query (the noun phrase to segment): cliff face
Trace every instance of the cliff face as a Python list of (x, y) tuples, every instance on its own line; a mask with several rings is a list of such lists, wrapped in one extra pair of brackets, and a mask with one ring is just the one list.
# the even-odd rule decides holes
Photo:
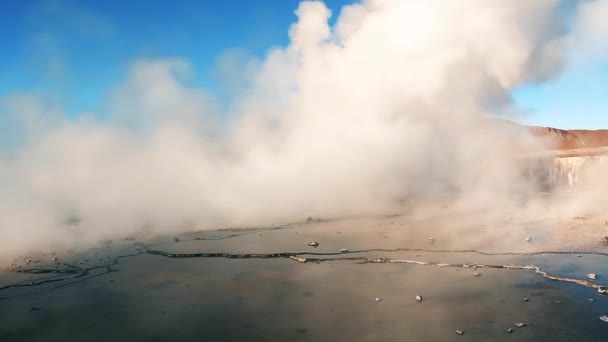
[(533, 135), (543, 140), (545, 149), (553, 150), (550, 158), (546, 155), (530, 165), (530, 176), (547, 188), (554, 188), (558, 186), (565, 186), (569, 188), (577, 188), (591, 179), (596, 179), (606, 173), (608, 162), (608, 130), (563, 130), (554, 128), (533, 126), (534, 127), (526, 127)]
[(604, 147), (608, 146), (608, 130), (564, 130), (546, 127), (533, 126), (529, 128), (533, 135), (541, 138), (546, 141), (547, 145), (550, 149), (562, 150), (587, 148)]

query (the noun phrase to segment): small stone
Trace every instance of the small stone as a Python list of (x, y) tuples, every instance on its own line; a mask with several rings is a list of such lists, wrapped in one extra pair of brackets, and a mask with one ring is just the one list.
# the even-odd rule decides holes
[(514, 324), (517, 325), (515, 326), (522, 328), (520, 327), (524, 327), (530, 325), (527, 323), (522, 322), (518, 322)]
[(596, 300), (594, 299), (587, 299), (591, 302), (594, 302)]
[(52, 261), (57, 262), (58, 260), (58, 258), (57, 257), (53, 257), (52, 260)]
[(579, 255), (576, 256), (579, 257), (579, 258), (583, 256), (579, 254)]
[(456, 330), (456, 334), (460, 335), (464, 335), (464, 331), (460, 330)]
[(342, 253), (347, 253), (350, 251), (348, 249), (344, 248), (343, 248), (339, 251)]
[(525, 239), (527, 242), (531, 242), (532, 241), (532, 237), (528, 237)]
[(306, 263), (308, 260), (306, 258), (294, 256), (290, 256), (289, 258), (298, 262), (302, 263)]
[(39, 311), (42, 309), (38, 307), (31, 307), (29, 311), (34, 311), (32, 312)]
[(421, 302), (423, 300), (422, 296), (419, 295), (418, 294), (415, 298), (417, 302)]
[(602, 315), (604, 316), (600, 316), (599, 319), (607, 323), (608, 323), (608, 315)]
[(597, 275), (593, 273), (589, 273), (588, 275), (587, 273), (587, 278), (591, 280), (597, 280)]
[(177, 243), (181, 241), (180, 240), (178, 237), (174, 237), (173, 240), (176, 244)]
[(507, 329), (508, 334), (509, 333), (513, 333), (514, 330), (512, 328), (508, 328), (510, 329)]
[(315, 248), (319, 246), (319, 243), (315, 241), (312, 241), (308, 243), (308, 246), (315, 247)]
[(529, 297), (528, 299), (527, 297), (523, 299), (523, 302), (528, 302), (529, 301)]
[(480, 273), (476, 272), (474, 272), (473, 275), (477, 277), (481, 276), (480, 275)]
[(382, 298), (378, 297), (374, 298), (374, 301), (377, 302), (381, 302), (382, 300)]

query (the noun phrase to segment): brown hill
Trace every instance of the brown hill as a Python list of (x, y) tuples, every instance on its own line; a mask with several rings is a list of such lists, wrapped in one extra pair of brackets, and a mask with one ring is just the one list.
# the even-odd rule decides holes
[(550, 149), (562, 150), (567, 149), (595, 148), (608, 146), (608, 130), (565, 130), (548, 127), (530, 126), (529, 129), (533, 135), (544, 139), (547, 143)]

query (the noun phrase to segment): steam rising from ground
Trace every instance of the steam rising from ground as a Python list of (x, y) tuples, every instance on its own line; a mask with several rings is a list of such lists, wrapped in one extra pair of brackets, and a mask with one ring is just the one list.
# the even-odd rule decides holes
[[(333, 27), (327, 24), (332, 14), (322, 2), (302, 2), (296, 12), (299, 20), (289, 28), (290, 44), (270, 51), (262, 61), (239, 64), (241, 69), (229, 71), (230, 83), (239, 85), (228, 112), (223, 112), (208, 92), (187, 85), (192, 73), (186, 60), (136, 60), (122, 83), (110, 95), (103, 116), (85, 115), (69, 120), (59, 110), (28, 97), (11, 96), (5, 100), (5, 110), (21, 120), (27, 136), (26, 143), (10, 158), (0, 161), (0, 247), (6, 254), (54, 245), (84, 244), (106, 238), (122, 237), (142, 229), (166, 232), (231, 225), (259, 225), (319, 216), (339, 216), (400, 211), (411, 204), (451, 193), (467, 204), (500, 206), (511, 205), (524, 194), (535, 191), (508, 157), (513, 151), (513, 142), (530, 149), (537, 144), (530, 136), (487, 119), (513, 112), (509, 93), (518, 86), (556, 77), (571, 46), (557, 0), (519, 1), (406, 1), (370, 0), (344, 7)], [(599, 29), (591, 24), (576, 26), (576, 34)], [(607, 1), (597, 0), (583, 5), (606, 8)], [(593, 39), (588, 46), (604, 46)], [(599, 19), (593, 22), (606, 29)]]

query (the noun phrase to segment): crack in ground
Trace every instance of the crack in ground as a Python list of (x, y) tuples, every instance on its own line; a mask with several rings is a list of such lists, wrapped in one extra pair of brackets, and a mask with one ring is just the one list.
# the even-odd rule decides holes
[[(26, 280), (0, 287), (0, 291), (17, 288), (36, 287), (44, 284), (60, 282), (64, 283), (47, 289), (47, 292), (61, 288), (93, 278), (119, 271), (111, 267), (119, 264), (119, 259), (140, 255), (143, 253), (139, 252), (134, 254), (120, 255), (110, 259), (110, 262), (103, 265), (99, 265), (85, 268), (65, 263), (61, 264), (65, 268), (40, 268), (18, 269), (8, 270), (15, 273), (40, 274), (76, 274), (71, 277), (53, 278), (53, 277), (34, 280)], [(28, 296), (39, 292), (33, 292), (35, 293), (18, 294), (10, 296), (0, 297), (1, 300)], [(104, 271), (91, 275), (89, 273), (99, 269), (105, 269)]]
[(145, 250), (146, 254), (157, 255), (169, 258), (225, 258), (232, 259), (259, 258), (263, 259), (272, 258), (287, 258), (302, 263), (313, 262), (318, 263), (332, 261), (356, 261), (361, 264), (398, 263), (414, 264), (418, 265), (444, 267), (459, 268), (470, 268), (475, 269), (482, 268), (505, 269), (533, 270), (544, 278), (550, 280), (571, 283), (598, 290), (602, 294), (607, 294), (607, 286), (593, 283), (588, 281), (579, 279), (554, 276), (542, 270), (540, 266), (534, 265), (502, 264), (481, 264), (475, 263), (455, 264), (426, 261), (384, 258), (371, 258), (359, 256), (349, 257), (310, 258), (302, 257), (307, 255), (318, 256), (334, 256), (342, 254), (349, 254), (371, 252), (396, 252), (400, 251), (444, 253), (474, 253), (489, 256), (509, 256), (518, 255), (525, 256), (547, 254), (586, 254), (608, 256), (608, 254), (599, 252), (583, 253), (556, 251), (524, 253), (515, 253), (511, 252), (493, 253), (474, 250), (438, 250), (403, 248), (395, 249), (372, 249), (353, 251), (329, 252), (325, 253), (307, 252), (251, 253), (238, 254), (224, 253), (173, 253), (157, 250)]
[[(399, 263), (441, 267), (478, 269), (482, 268), (532, 270), (546, 279), (556, 281), (571, 283), (590, 288), (597, 289), (601, 294), (606, 294), (606, 286), (579, 279), (560, 277), (548, 273), (536, 265), (500, 264), (487, 264), (471, 263), (457, 264), (400, 259), (382, 258), (372, 258), (361, 256), (338, 256), (343, 255), (377, 252), (384, 252), (388, 253), (405, 252), (450, 253), (454, 254), (473, 253), (486, 256), (527, 256), (552, 254), (559, 255), (591, 255), (608, 256), (608, 253), (594, 252), (546, 251), (524, 253), (506, 252), (486, 252), (472, 249), (464, 250), (409, 248), (384, 249), (380, 248), (333, 252), (312, 252), (308, 251), (294, 252), (262, 253), (227, 253), (223, 252), (209, 253), (202, 252), (196, 253), (175, 253), (151, 249), (145, 244), (137, 243), (139, 253), (116, 256), (110, 259), (110, 263), (85, 268), (68, 264), (61, 264), (64, 268), (44, 268), (12, 269), (8, 270), (17, 273), (42, 274), (74, 274), (70, 277), (56, 278), (52, 277), (35, 280), (22, 281), (0, 287), (0, 291), (16, 288), (35, 287), (48, 283), (65, 282), (46, 290), (51, 291), (110, 273), (119, 271), (111, 267), (118, 264), (120, 259), (147, 254), (160, 256), (168, 258), (215, 258), (238, 259), (289, 259), (302, 263), (319, 263), (337, 261), (354, 261), (360, 264), (372, 264)], [(0, 297), (0, 300), (32, 295), (30, 294), (17, 294), (12, 296)], [(103, 272), (90, 275), (92, 271), (105, 268)]]

